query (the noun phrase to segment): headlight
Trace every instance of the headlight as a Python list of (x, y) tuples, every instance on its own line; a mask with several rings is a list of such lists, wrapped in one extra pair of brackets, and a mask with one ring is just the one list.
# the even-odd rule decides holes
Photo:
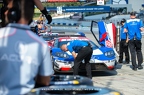
[(104, 56), (111, 57), (115, 55), (115, 54), (113, 50), (109, 51), (108, 51), (104, 53), (106, 55)]
[(69, 58), (69, 55), (66, 53), (61, 52), (57, 52), (56, 55), (58, 57), (65, 58)]

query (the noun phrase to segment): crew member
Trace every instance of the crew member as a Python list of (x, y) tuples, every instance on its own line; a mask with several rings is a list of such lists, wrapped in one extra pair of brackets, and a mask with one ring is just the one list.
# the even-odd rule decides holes
[(125, 54), (125, 64), (129, 64), (129, 56), (128, 43), (128, 38), (127, 33), (124, 32), (124, 24), (126, 21), (127, 20), (123, 19), (121, 21), (120, 36), (120, 50), (119, 63), (123, 63), (123, 54)]
[[(78, 40), (74, 40), (66, 44), (64, 44), (61, 46), (61, 50), (62, 50), (66, 52), (66, 51), (70, 51), (72, 55), (74, 58), (74, 69), (73, 73), (74, 75), (78, 75), (78, 74), (80, 63), (82, 63), (83, 59), (84, 60), (86, 65), (87, 77), (91, 78), (92, 80), (91, 68), (91, 64), (89, 62), (91, 58), (93, 51), (89, 42), (82, 41)], [(77, 53), (79, 54), (76, 54)]]
[[(37, 7), (37, 8), (42, 12), (43, 16), (44, 14), (47, 20), (49, 25), (52, 21), (52, 17), (51, 16), (46, 9), (47, 8), (43, 6), (40, 0), (34, 0), (34, 2)], [(1, 10), (1, 17), (2, 21), (1, 26), (4, 27), (8, 24), (5, 22), (5, 15), (4, 14), (7, 9), (7, 6), (9, 2), (13, 1), (14, 0), (3, 0), (3, 4)], [(32, 18), (29, 22), (29, 24), (32, 22)], [(17, 0), (16, 0), (15, 1), (19, 1)]]
[(32, 0), (12, 0), (8, 3), (7, 8), (7, 10), (5, 10), (5, 22), (8, 23), (6, 27), (0, 29), (0, 57), (0, 95), (23, 95), (27, 93), (33, 89), (36, 83), (36, 87), (47, 86), (48, 86), (50, 82), (50, 78), (54, 73), (53, 67), (50, 56), (50, 51), (48, 46), (43, 39), (42, 39), (30, 30), (30, 26), (28, 25), (29, 21), (33, 18), (34, 12), (34, 1)]
[[(137, 71), (137, 67), (139, 69), (143, 69), (142, 65), (143, 61), (143, 57), (141, 49), (142, 43), (141, 44), (141, 39), (142, 37), (141, 32), (143, 29), (143, 24), (142, 20), (136, 18), (136, 14), (135, 12), (131, 12), (130, 15), (130, 19), (126, 21), (125, 25), (124, 26), (125, 30), (124, 28), (124, 32), (128, 32), (129, 39), (129, 43), (128, 43), (131, 55), (132, 64), (134, 72), (135, 71)], [(138, 63), (137, 65), (136, 61), (136, 56), (137, 54)]]

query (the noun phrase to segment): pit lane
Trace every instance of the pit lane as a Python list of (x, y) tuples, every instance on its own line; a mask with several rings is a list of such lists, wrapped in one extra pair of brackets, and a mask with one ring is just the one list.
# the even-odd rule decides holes
[[(142, 70), (133, 71), (132, 68), (131, 61), (130, 64), (117, 64), (116, 69), (112, 71), (97, 71), (93, 72), (93, 77), (92, 79), (94, 83), (94, 86), (103, 87), (109, 88), (112, 89), (119, 91), (125, 95), (143, 95), (144, 91), (144, 84), (143, 86), (144, 82), (144, 69)], [(85, 32), (86, 36), (95, 42), (95, 40), (93, 36), (90, 32)], [(144, 36), (142, 39), (142, 51), (144, 55)], [(72, 73), (56, 73), (59, 74), (70, 75), (68, 74), (72, 75)], [(73, 34), (73, 32), (68, 32), (67, 30), (66, 34)], [(85, 73), (80, 73), (81, 76), (85, 76)], [(144, 66), (144, 62), (142, 65)], [(118, 57), (117, 58), (118, 60)]]

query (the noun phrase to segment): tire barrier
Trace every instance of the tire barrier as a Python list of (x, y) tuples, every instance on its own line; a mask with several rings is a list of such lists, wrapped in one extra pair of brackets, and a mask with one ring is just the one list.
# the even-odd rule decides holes
[(32, 89), (30, 93), (26, 94), (27, 95), (122, 95), (121, 93), (111, 89), (98, 87), (90, 86), (83, 85), (75, 86), (69, 85), (71, 86), (55, 86), (43, 87), (35, 89)]
[(71, 75), (55, 75), (51, 76), (51, 78), (50, 86), (53, 85), (86, 85), (93, 86), (93, 81), (90, 79), (89, 78), (76, 75), (77, 76)]
[(51, 25), (55, 25), (62, 26), (78, 26), (80, 24), (76, 23), (51, 23)]

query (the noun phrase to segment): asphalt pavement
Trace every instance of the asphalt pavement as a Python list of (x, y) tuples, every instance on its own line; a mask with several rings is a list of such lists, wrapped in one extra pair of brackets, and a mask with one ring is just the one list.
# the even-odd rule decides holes
[[(144, 69), (135, 71), (132, 70), (132, 65), (130, 61), (130, 64), (118, 64), (116, 65), (116, 69), (112, 71), (99, 71), (93, 72), (93, 79), (92, 79), (94, 83), (94, 86), (103, 87), (104, 87), (116, 90), (122, 93), (124, 94), (122, 95), (143, 95), (144, 93)], [(89, 32), (85, 32), (86, 36), (92, 40), (92, 41), (96, 42), (96, 41), (93, 36), (90, 32), (90, 30), (83, 29), (81, 30), (85, 30)], [(144, 37), (143, 35), (142, 42), (142, 53), (144, 54)], [(69, 32), (71, 31), (65, 30), (67, 31), (66, 34), (72, 34), (76, 33), (77, 28), (76, 30), (75, 28), (75, 31)], [(116, 17), (112, 18), (115, 19), (119, 19)], [(121, 16), (121, 18), (125, 17), (126, 16)], [(142, 65), (144, 68), (144, 63)], [(118, 57), (117, 55), (117, 59), (118, 61)], [(79, 31), (79, 30), (77, 31), (78, 33)], [(88, 27), (90, 28), (89, 25)], [(84, 24), (83, 22), (82, 24)], [(59, 28), (58, 30), (60, 30)], [(144, 59), (144, 55), (143, 56)], [(128, 19), (128, 16), (127, 17)]]
[[(144, 95), (144, 69), (135, 71), (132, 70), (132, 65), (131, 60), (129, 64), (117, 64), (115, 70), (111, 71), (97, 71), (93, 72), (93, 76), (92, 81), (93, 79), (94, 86), (108, 88), (113, 89), (120, 92), (124, 95)], [(96, 41), (91, 33), (87, 32), (85, 33), (88, 38), (95, 42), (96, 42)], [(142, 53), (144, 54), (144, 37), (143, 35), (142, 42)], [(65, 34), (74, 34), (69, 32), (67, 33)], [(144, 63), (142, 65), (144, 68)], [(117, 59), (118, 61), (118, 57), (117, 55)], [(143, 56), (144, 59), (144, 55)], [(83, 75), (82, 73), (81, 75)]]
[[(92, 79), (94, 83), (94, 86), (105, 87), (109, 88), (114, 89), (121, 92), (122, 93), (124, 94), (122, 95), (143, 95), (144, 93), (144, 69), (135, 71), (132, 70), (132, 65), (130, 61), (130, 64), (117, 64), (116, 69), (113, 71), (94, 72), (93, 73), (93, 79)], [(92, 35), (92, 34), (88, 33), (90, 34), (86, 34), (87, 37), (94, 41), (95, 41), (95, 40)], [(142, 51), (143, 53), (144, 54), (144, 36), (142, 39)], [(144, 63), (142, 64), (143, 66), (144, 68)], [(143, 54), (143, 57), (144, 57), (144, 55)], [(118, 61), (118, 56), (117, 59)]]

